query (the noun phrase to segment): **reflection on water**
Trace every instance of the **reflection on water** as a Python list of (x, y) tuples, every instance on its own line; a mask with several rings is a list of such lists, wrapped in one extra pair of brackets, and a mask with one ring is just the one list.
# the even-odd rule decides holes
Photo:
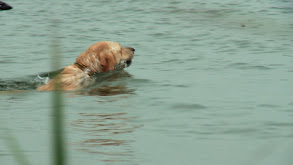
[(121, 71), (116, 71), (104, 73), (99, 74), (92, 78), (95, 78), (96, 86), (95, 86), (91, 88), (75, 92), (76, 95), (80, 95), (97, 96), (110, 96), (126, 94), (134, 94), (134, 89), (129, 89), (126, 85), (126, 83), (122, 80), (126, 80), (124, 78), (128, 79), (133, 77), (129, 74), (129, 73), (123, 70), (119, 70)]
[(122, 85), (118, 86), (108, 86), (106, 85), (104, 86), (92, 89), (87, 92), (87, 95), (94, 96), (94, 95), (105, 96), (109, 96), (125, 94), (133, 94), (134, 90), (133, 89), (129, 89), (125, 86)]
[[(136, 129), (140, 127), (136, 125), (130, 124), (133, 117), (129, 116), (128, 112), (119, 112), (113, 113), (112, 111), (108, 113), (79, 113), (79, 117), (71, 123), (73, 127), (72, 127), (77, 133), (81, 135), (78, 141), (73, 142), (73, 144), (78, 150), (93, 154), (103, 155), (101, 161), (108, 162), (128, 162), (133, 159), (133, 150), (131, 147), (131, 143), (134, 142), (133, 137), (129, 136)], [(128, 87), (127, 82), (132, 76), (127, 72), (123, 70), (119, 70), (121, 71), (116, 71), (104, 73), (99, 74), (95, 76), (96, 85), (93, 87), (73, 92), (73, 95), (102, 96), (97, 102), (114, 102), (128, 97), (133, 94), (135, 90)], [(114, 97), (107, 97), (109, 96), (116, 96)], [(97, 158), (101, 157), (101, 156), (97, 156)]]
[(103, 161), (129, 161), (132, 156), (133, 150), (131, 147), (131, 142), (135, 142), (134, 141), (133, 137), (129, 136), (133, 131), (142, 126), (133, 125), (130, 121), (135, 117), (130, 117), (128, 113), (124, 112), (118, 113), (79, 113), (79, 119), (75, 120), (71, 123), (72, 127), (78, 134), (82, 134), (81, 138), (77, 138), (81, 140), (72, 144), (79, 150), (89, 153), (99, 154), (103, 155)]

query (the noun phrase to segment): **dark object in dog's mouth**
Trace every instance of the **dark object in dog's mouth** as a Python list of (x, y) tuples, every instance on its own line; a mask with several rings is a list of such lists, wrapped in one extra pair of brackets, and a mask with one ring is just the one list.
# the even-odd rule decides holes
[(129, 67), (131, 65), (132, 61), (133, 60), (128, 60), (125, 62), (127, 66), (125, 67)]

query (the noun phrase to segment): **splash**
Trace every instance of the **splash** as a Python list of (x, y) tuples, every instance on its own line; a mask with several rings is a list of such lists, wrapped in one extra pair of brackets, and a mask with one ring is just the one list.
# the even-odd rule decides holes
[(36, 75), (38, 76), (34, 79), (37, 83), (47, 84), (49, 82), (50, 78), (48, 77), (41, 77), (40, 75)]

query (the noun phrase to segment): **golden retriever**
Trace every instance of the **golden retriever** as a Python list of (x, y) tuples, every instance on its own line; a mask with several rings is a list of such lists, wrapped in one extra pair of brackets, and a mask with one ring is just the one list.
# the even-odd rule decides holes
[(90, 78), (93, 74), (121, 69), (122, 69), (130, 65), (133, 57), (135, 49), (130, 47), (122, 47), (119, 43), (104, 41), (102, 42), (98, 42), (92, 45), (84, 52), (79, 55), (74, 63), (69, 66), (65, 67), (63, 71), (58, 75), (54, 78), (50, 80), (47, 84), (40, 86), (36, 90), (41, 91), (63, 90), (68, 91), (81, 89), (88, 86), (94, 82)]

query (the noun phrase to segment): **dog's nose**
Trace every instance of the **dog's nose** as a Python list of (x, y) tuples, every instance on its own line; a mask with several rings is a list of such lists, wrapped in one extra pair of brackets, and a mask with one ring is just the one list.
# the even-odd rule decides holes
[(128, 47), (128, 49), (133, 50), (131, 51), (135, 52), (135, 49), (131, 47)]

